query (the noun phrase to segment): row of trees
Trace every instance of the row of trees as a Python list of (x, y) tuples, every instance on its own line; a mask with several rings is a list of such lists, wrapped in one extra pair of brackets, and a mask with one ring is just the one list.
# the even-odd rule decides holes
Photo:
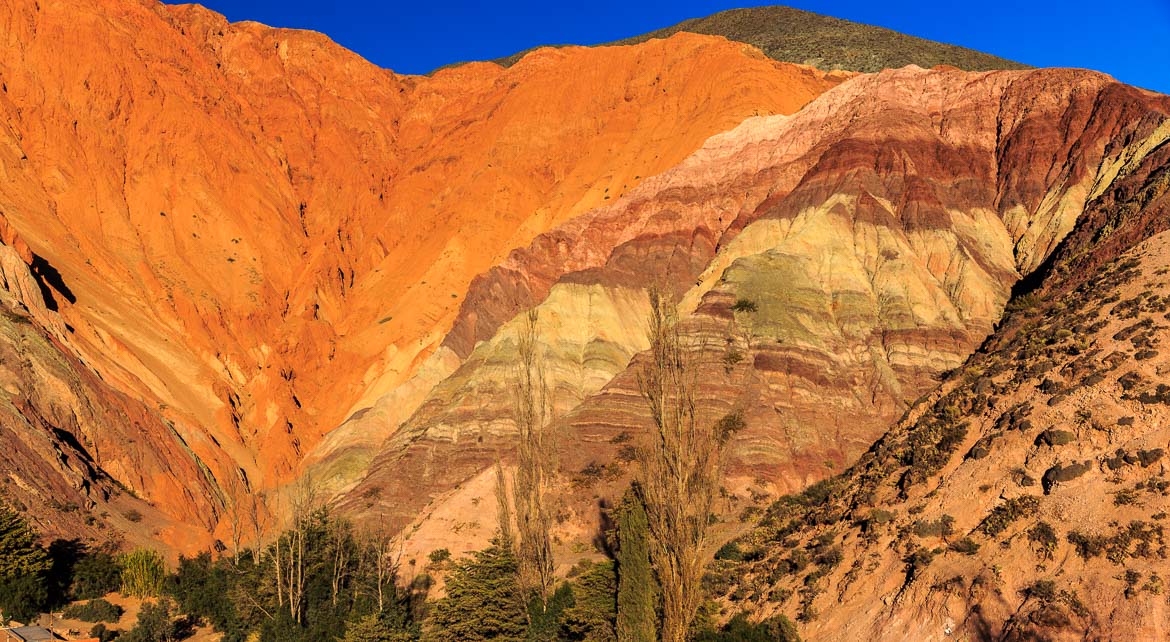
[(96, 599), (115, 591), (134, 596), (149, 597), (160, 594), (167, 572), (162, 557), (154, 551), (138, 549), (118, 555), (110, 548), (93, 549), (75, 540), (56, 540), (47, 547), (42, 546), (36, 533), (23, 517), (6, 505), (0, 504), (0, 624), (13, 620), (28, 623), (40, 613), (57, 610), (72, 601)]
[[(331, 513), (307, 479), (291, 494), (289, 527), (265, 543), (259, 499), (229, 488), (230, 555), (215, 559), (209, 554), (181, 559), (177, 571), (162, 581), (162, 559), (141, 552), (124, 557), (119, 585), (142, 596), (164, 592), (177, 602), (177, 611), (210, 623), (230, 642), (252, 639), (289, 641), (342, 639), (348, 642), (503, 640), (589, 640), (597, 642), (683, 642), (690, 635), (703, 598), (701, 579), (711, 550), (709, 524), (719, 486), (723, 451), (737, 422), (705, 420), (696, 399), (703, 348), (686, 338), (673, 305), (662, 295), (650, 293), (649, 351), (639, 370), (638, 385), (653, 427), (638, 459), (642, 463), (634, 483), (612, 511), (611, 561), (577, 565), (566, 581), (557, 582), (551, 532), (557, 463), (551, 397), (539, 344), (538, 318), (534, 311), (526, 317), (517, 341), (519, 357), (514, 387), (514, 416), (519, 435), (515, 471), (507, 476), (502, 460), (497, 462), (498, 536), (488, 548), (450, 565), (444, 598), (428, 604), (429, 576), (403, 573), (400, 550), (385, 528), (360, 529)], [(0, 513), (0, 546), (26, 552), (0, 559), (0, 578), (33, 578), (28, 585), (44, 586), (54, 562), (37, 551), (31, 529), (5, 526), (5, 514)], [(0, 607), (7, 611), (4, 589), (0, 587)]]
[[(658, 291), (650, 291), (649, 353), (638, 374), (639, 392), (646, 403), (654, 430), (638, 461), (643, 462), (636, 481), (615, 512), (617, 551), (612, 634), (581, 639), (614, 639), (651, 642), (684, 642), (703, 599), (701, 583), (709, 552), (709, 524), (721, 477), (722, 455), (734, 422), (704, 420), (696, 398), (701, 367), (698, 360), (705, 350), (685, 336), (674, 304)], [(553, 592), (555, 581), (552, 549), (550, 500), (556, 465), (550, 394), (540, 353), (537, 312), (530, 310), (517, 337), (518, 363), (514, 393), (514, 418), (519, 434), (516, 468), (510, 487), (501, 461), (496, 463), (500, 526), (498, 540), (471, 563), (457, 568), (455, 582), (475, 579), (473, 569), (506, 567), (515, 557), (515, 582), (529, 632), (565, 610), (562, 591)], [(472, 639), (452, 621), (443, 625), (456, 636), (440, 639)], [(589, 586), (596, 587), (598, 578), (591, 576)], [(505, 633), (498, 627), (492, 627), (497, 636)], [(447, 598), (459, 602), (458, 594)]]

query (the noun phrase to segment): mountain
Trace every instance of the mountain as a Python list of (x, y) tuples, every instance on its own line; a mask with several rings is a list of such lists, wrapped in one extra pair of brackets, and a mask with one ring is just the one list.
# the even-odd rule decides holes
[(1103, 150), (1084, 213), (1044, 265), (1019, 287), (997, 332), (935, 391), (913, 407), (845, 473), (778, 502), (737, 544), (747, 562), (723, 562), (714, 572), (733, 579), (721, 588), (726, 600), (761, 615), (782, 611), (805, 620), (804, 631), (814, 639), (998, 639), (1003, 640), (1160, 639), (1169, 627), (1161, 587), (1168, 572), (1163, 524), (1167, 516), (1165, 385), (1170, 253), (1170, 98), (1119, 86), (1105, 87), (1077, 126), (1079, 147)]
[[(1128, 139), (1113, 139), (1132, 119), (1149, 118), (1140, 93), (1099, 74), (1071, 70), (980, 73), (910, 68), (855, 78), (827, 92), (793, 116), (754, 118), (709, 142), (677, 166), (645, 182), (616, 203), (581, 216), (551, 231), (474, 281), (445, 345), (465, 359), (384, 445), (346, 503), (354, 511), (386, 514), (405, 524), (420, 514), (446, 516), (432, 525), (471, 549), (490, 538), (492, 523), (475, 519), (472, 507), (491, 500), (493, 462), (514, 440), (508, 383), (523, 311), (536, 307), (545, 323), (551, 384), (560, 411), (561, 463), (573, 526), (562, 535), (566, 554), (600, 524), (597, 504), (616, 497), (629, 479), (629, 445), (638, 443), (648, 420), (637, 389), (638, 353), (645, 349), (646, 290), (666, 283), (683, 303), (693, 334), (711, 349), (703, 401), (709, 419), (737, 411), (746, 425), (732, 443), (726, 488), (732, 494), (726, 515), (750, 512), (854, 462), (917, 398), (933, 390), (944, 373), (961, 365), (995, 328), (1013, 289), (1045, 263), (1095, 195), (1114, 179), (1106, 151)], [(588, 239), (588, 252), (565, 250)]]
[(780, 8), (730, 11), (615, 46), (539, 48), (508, 66), (479, 62), (412, 77), (376, 67), (318, 34), (235, 22), (195, 5), (171, 6), (148, 0), (15, 0), (0, 7), (0, 172), (0, 495), (46, 535), (151, 545), (179, 554), (215, 549), (241, 534), (241, 512), (254, 506), (273, 534), (290, 517), (295, 486), (313, 486), (346, 520), (391, 527), (407, 565), (484, 548), (496, 532), (495, 468), (515, 463), (514, 385), (519, 333), (534, 311), (555, 415), (554, 550), (558, 573), (605, 553), (607, 511), (627, 490), (650, 424), (637, 380), (648, 351), (649, 291), (672, 296), (697, 360), (701, 419), (734, 427), (713, 522), (720, 549), (705, 586), (724, 612), (793, 616), (809, 639), (1018, 639), (1164, 636), (1165, 413), (1164, 354), (1170, 271), (1170, 99), (1086, 70), (1034, 69), (881, 30)]
[[(233, 23), (196, 5), (174, 6), (128, 0), (21, 2), (0, 9), (6, 45), (0, 59), (0, 107), (6, 123), (0, 161), (8, 181), (0, 196), (0, 211), (67, 296), (59, 296), (53, 312), (69, 330), (66, 350), (112, 395), (129, 395), (156, 417), (155, 437), (167, 446), (120, 439), (90, 455), (96, 467), (160, 509), (225, 537), (223, 516), (241, 493), (271, 492), (299, 476), (303, 460), (343, 421), (390, 394), (403, 409), (443, 375), (451, 359), (438, 346), (474, 277), (541, 232), (620, 195), (681, 160), (709, 137), (757, 114), (790, 113), (849, 76), (773, 62), (746, 45), (690, 34), (629, 48), (541, 50), (508, 70), (485, 62), (422, 78), (379, 69), (318, 34)], [(145, 451), (175, 452), (174, 463), (202, 473), (177, 474), (144, 455)], [(411, 379), (418, 391), (400, 385), (427, 363), (433, 380)], [(116, 461), (142, 461), (140, 470), (122, 469)], [(385, 434), (362, 435), (377, 444)]]
[[(722, 11), (709, 16), (691, 19), (663, 29), (597, 46), (617, 46), (637, 44), (685, 32), (717, 36), (752, 45), (774, 60), (811, 65), (824, 70), (848, 70), (869, 73), (912, 65), (929, 68), (939, 65), (947, 65), (970, 71), (983, 71), (1005, 69), (1026, 69), (1025, 65), (974, 50), (906, 35), (884, 28), (857, 23), (783, 6), (763, 6)], [(494, 61), (504, 66), (514, 64), (526, 55), (527, 51)]]

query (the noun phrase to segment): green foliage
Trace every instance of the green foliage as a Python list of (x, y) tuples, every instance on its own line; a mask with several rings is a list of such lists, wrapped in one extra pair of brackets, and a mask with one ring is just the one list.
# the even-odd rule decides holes
[(752, 623), (744, 612), (735, 616), (719, 631), (710, 630), (699, 633), (695, 638), (695, 642), (800, 642), (800, 638), (795, 625), (789, 618), (782, 614), (759, 623)]
[(180, 639), (181, 628), (173, 619), (170, 601), (162, 600), (158, 602), (144, 602), (140, 611), (136, 625), (124, 635), (118, 637), (119, 642), (169, 642)]
[[(203, 620), (223, 634), (224, 642), (241, 642), (258, 633), (262, 641), (312, 642), (342, 638), (350, 626), (360, 627), (356, 634), (386, 634), (396, 641), (418, 639), (416, 611), (422, 596), (413, 590), (398, 589), (394, 569), (383, 564), (384, 573), (377, 573), (377, 561), (389, 562), (386, 538), (378, 533), (364, 538), (346, 521), (334, 517), (326, 510), (307, 511), (297, 526), (303, 534), (305, 581), (299, 620), (292, 617), (286, 590), (281, 601), (275, 586), (275, 544), (266, 547), (257, 564), (252, 554), (242, 554), (237, 562), (230, 558), (213, 559), (207, 554), (180, 559), (176, 573), (168, 579), (166, 589), (187, 615)], [(290, 530), (279, 536), (284, 545), (281, 567), (288, 569), (288, 543), (294, 532)], [(416, 582), (425, 591), (427, 582)]]
[(512, 551), (496, 540), (486, 549), (476, 552), (472, 558), (455, 562), (451, 574), (447, 580), (447, 596), (434, 604), (424, 639), (433, 642), (469, 642), (479, 640), (519, 641), (525, 639), (527, 618), (520, 588), (517, 582), (517, 561)]
[(431, 551), (429, 554), (428, 558), (432, 564), (439, 564), (451, 559), (450, 551), (446, 548), (442, 548)]
[(978, 529), (993, 538), (1003, 532), (1013, 522), (1026, 515), (1034, 513), (1038, 509), (1040, 501), (1038, 497), (1026, 495), (1008, 500), (995, 508), (979, 525)]
[(68, 586), (67, 596), (74, 600), (85, 600), (99, 598), (120, 589), (122, 568), (116, 556), (109, 549), (91, 549), (68, 542), (62, 544), (74, 544), (70, 546), (59, 545), (56, 541), (51, 549), (55, 562), (60, 558), (68, 559), (64, 582)]
[(919, 537), (945, 537), (951, 535), (953, 531), (954, 518), (952, 516), (943, 514), (938, 520), (931, 521), (925, 520), (916, 520), (912, 526), (912, 532)]
[(387, 621), (376, 613), (371, 613), (349, 623), (346, 627), (346, 632), (341, 642), (408, 642), (414, 639), (412, 635), (402, 630), (393, 623)]
[(205, 620), (217, 630), (225, 634), (225, 640), (234, 640), (243, 638), (234, 600), (230, 598), (236, 585), (246, 574), (246, 570), (234, 567), (226, 558), (214, 563), (209, 553), (203, 553), (193, 558), (180, 558), (178, 569), (167, 581), (167, 592), (176, 599), (182, 612)]
[(741, 561), (744, 559), (744, 554), (737, 542), (733, 541), (725, 544), (716, 552), (714, 557), (716, 560)]
[(156, 551), (150, 549), (138, 548), (122, 556), (120, 561), (122, 569), (121, 574), (121, 592), (126, 595), (136, 597), (157, 597), (161, 594), (164, 581), (167, 575), (166, 565), (161, 555)]
[(570, 585), (566, 583), (560, 586), (548, 599), (546, 604), (542, 604), (538, 595), (533, 595), (529, 602), (529, 622), (526, 634), (526, 639), (532, 642), (541, 642), (557, 639), (562, 623), (564, 612), (575, 604), (574, 594)]
[(965, 537), (959, 540), (951, 542), (948, 546), (949, 550), (966, 555), (974, 555), (980, 547), (980, 544), (979, 544), (969, 537)]
[(122, 608), (107, 601), (99, 598), (69, 606), (63, 612), (65, 617), (86, 622), (109, 622), (114, 623), (119, 620), (123, 612)]
[(617, 580), (614, 562), (608, 561), (602, 563), (592, 564), (578, 575), (572, 583), (573, 604), (564, 610), (561, 627), (561, 639), (568, 641), (595, 642), (617, 642), (616, 623), (616, 606)]
[(48, 576), (52, 563), (48, 553), (38, 543), (34, 531), (20, 515), (6, 506), (0, 505), (0, 609), (4, 620), (13, 619), (28, 620), (45, 606), (49, 599)]
[(107, 628), (103, 623), (99, 623), (92, 627), (89, 634), (91, 638), (95, 638), (100, 642), (111, 642), (121, 634), (119, 630)]
[(1035, 553), (1044, 560), (1052, 560), (1058, 541), (1056, 533), (1052, 526), (1046, 522), (1041, 521), (1034, 525), (1027, 533), (1029, 541)]
[(731, 307), (732, 312), (740, 312), (753, 313), (758, 311), (758, 307), (754, 300), (743, 298), (739, 298)]
[(652, 569), (650, 557), (649, 524), (644, 505), (635, 489), (631, 488), (625, 494), (619, 505), (614, 509), (613, 514), (616, 525), (617, 543), (616, 563), (617, 581), (616, 622), (617, 638), (625, 642), (655, 642), (657, 635), (658, 587)]

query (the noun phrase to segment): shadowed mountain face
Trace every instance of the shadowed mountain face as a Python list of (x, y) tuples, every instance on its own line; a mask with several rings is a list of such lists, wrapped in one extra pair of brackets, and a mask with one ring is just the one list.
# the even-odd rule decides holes
[[(691, 19), (653, 32), (598, 46), (629, 45), (684, 32), (718, 36), (753, 45), (774, 60), (812, 65), (825, 70), (848, 70), (868, 73), (911, 65), (927, 68), (939, 65), (947, 65), (970, 71), (982, 71), (1004, 69), (1025, 69), (1025, 65), (974, 50), (906, 35), (880, 27), (861, 24), (783, 6), (771, 6), (727, 10), (705, 17)], [(508, 67), (520, 60), (527, 51), (495, 61)]]

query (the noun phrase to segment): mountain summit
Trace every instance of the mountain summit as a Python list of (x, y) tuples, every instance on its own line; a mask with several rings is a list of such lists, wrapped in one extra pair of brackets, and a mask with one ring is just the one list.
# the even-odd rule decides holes
[[(846, 70), (870, 73), (886, 69), (915, 65), (925, 68), (946, 65), (970, 71), (984, 71), (1002, 69), (1026, 69), (1025, 65), (974, 50), (906, 35), (885, 28), (862, 24), (783, 6), (767, 6), (726, 10), (709, 16), (692, 19), (638, 36), (601, 44), (596, 46), (616, 46), (636, 44), (685, 32), (717, 36), (753, 45), (774, 60), (811, 65), (826, 70)], [(505, 66), (513, 64), (526, 55), (527, 51), (494, 61)]]

